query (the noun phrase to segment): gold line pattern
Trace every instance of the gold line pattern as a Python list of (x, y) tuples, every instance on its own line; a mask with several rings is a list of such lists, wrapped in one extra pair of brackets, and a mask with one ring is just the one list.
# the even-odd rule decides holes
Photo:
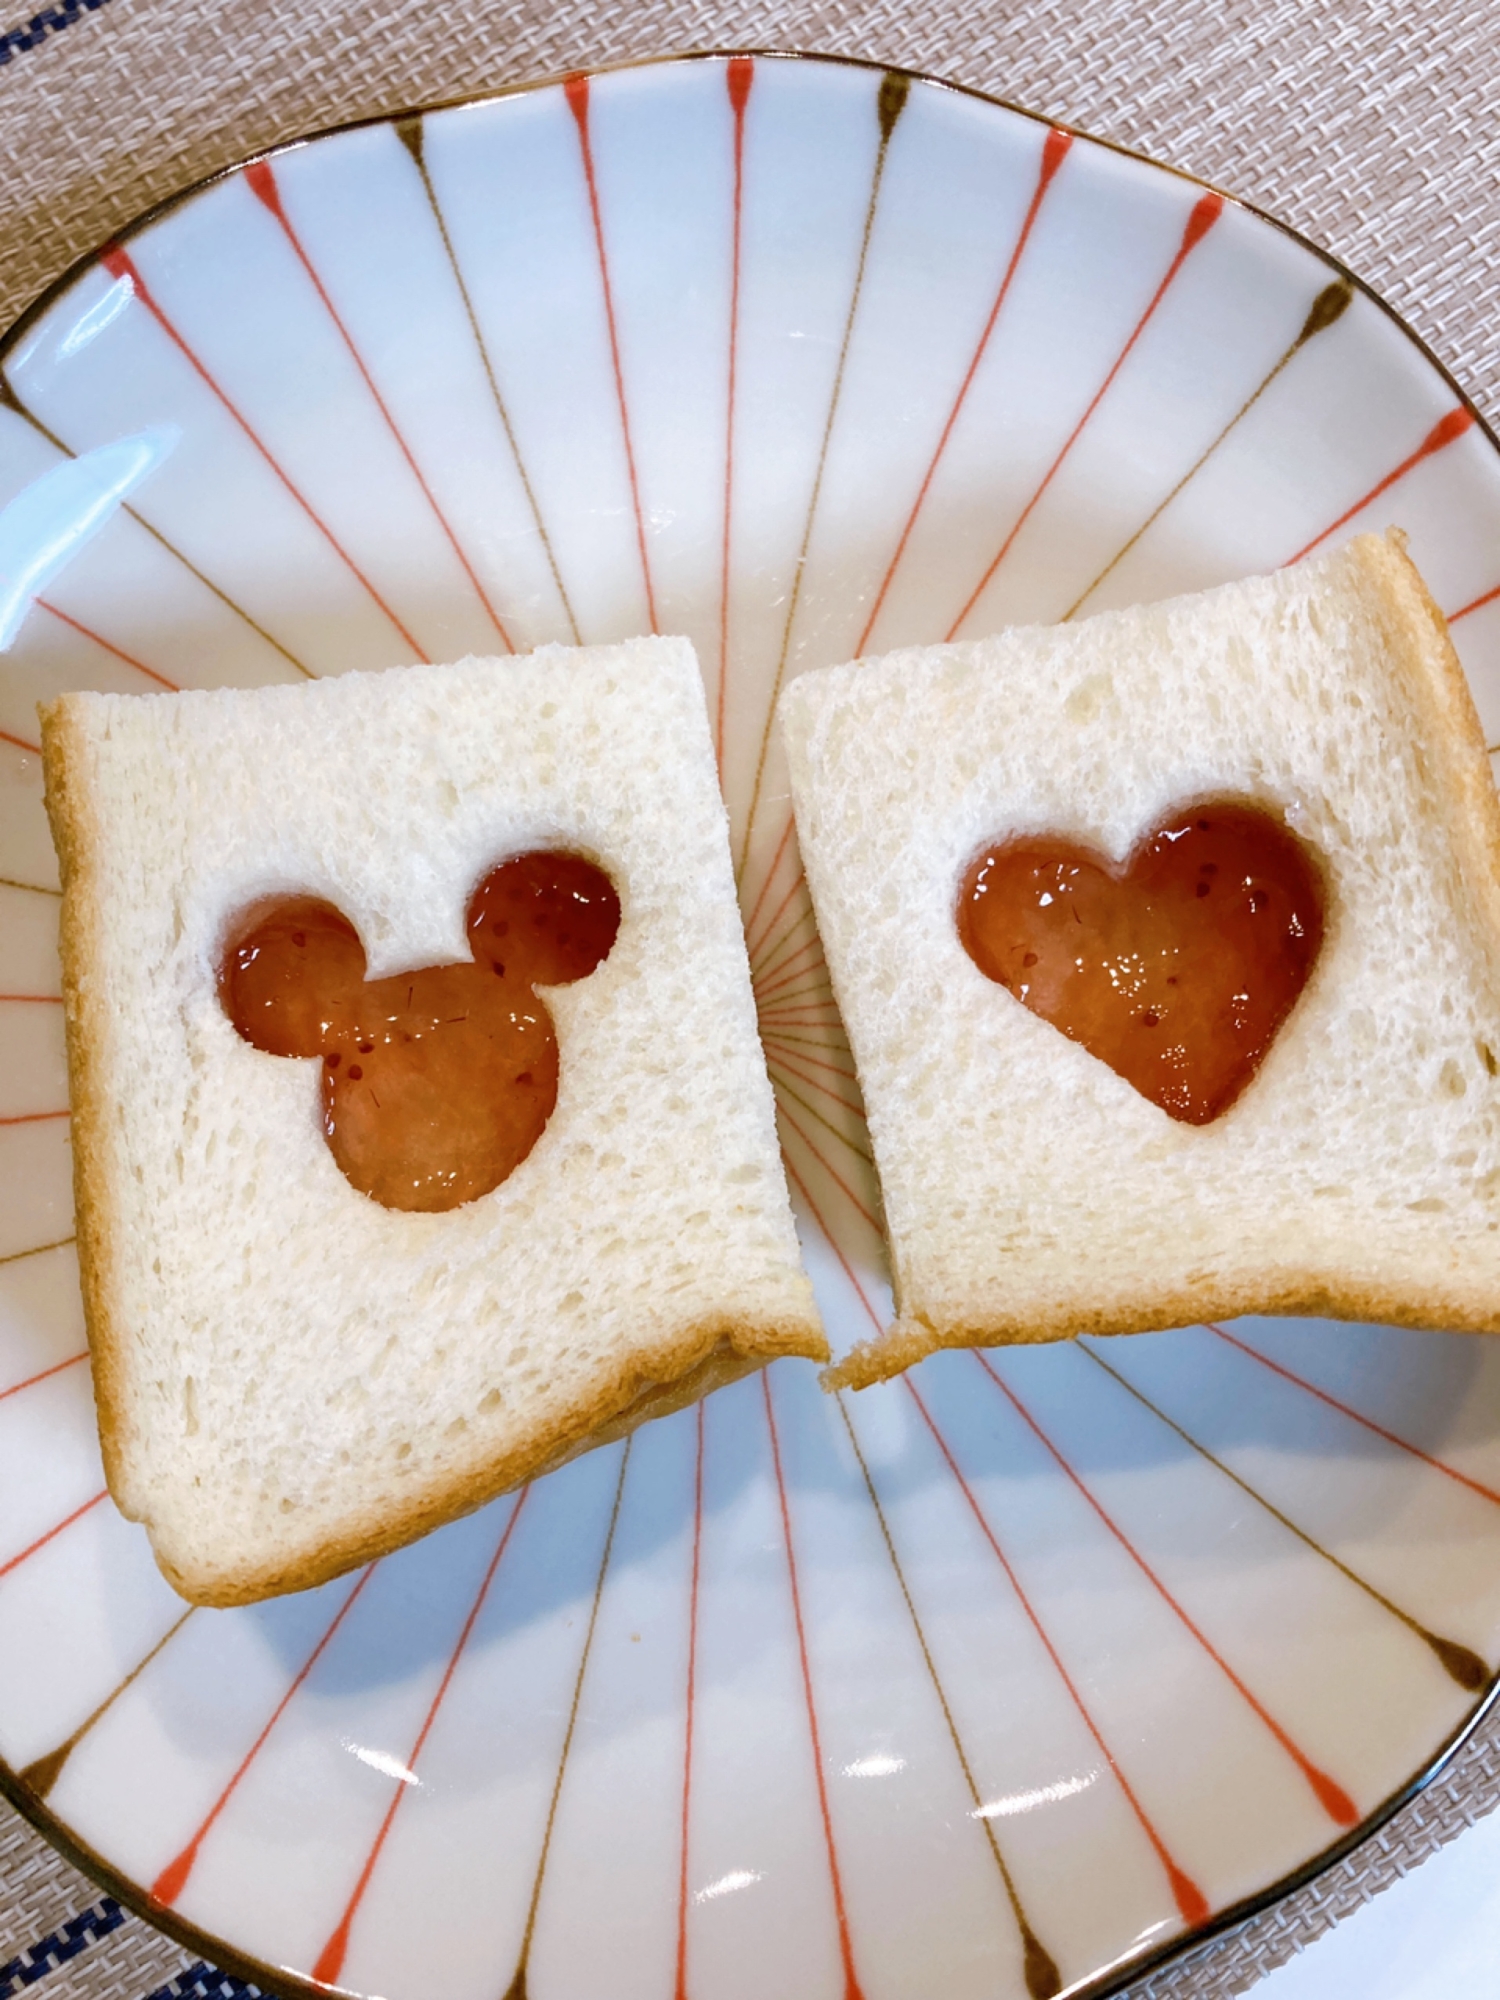
[(76, 1236), (70, 1234), (64, 1238), (0, 1256), (0, 1266), (16, 1262), (76, 1243)]
[[(237, 617), (286, 660), (304, 679), (317, 677), (289, 649), (276, 639), (219, 586), (215, 583), (140, 512), (127, 501), (121, 503), (121, 511), (131, 518)], [(0, 372), (0, 406), (9, 408), (70, 461), (80, 456), (27, 408), (8, 379)]]
[(805, 568), (818, 509), (831, 439), (842, 394), (846, 364), (863, 289), (867, 260), (892, 135), (910, 92), (910, 78), (888, 71), (879, 87), (876, 109), (880, 136), (865, 215), (854, 282), (845, 323), (805, 524), (793, 575), (783, 633), (760, 742), (755, 777), (745, 824), (738, 875), (743, 877), (756, 824), (773, 719), (788, 660)]
[(1407, 1613), (1310, 1535), (1171, 1417), (1165, 1411), (1095, 1351), (1088, 1339), (1079, 1339), (1077, 1347), (1156, 1418), (1275, 1519), (1282, 1526), (1413, 1633), (1431, 1649), (1452, 1679), (1468, 1691), (1477, 1692), (1489, 1685), (1490, 1671), (1487, 1665), (1472, 1649), (1437, 1635)]
[(1033, 1931), (998, 1841), (992, 1817), (983, 1812), (984, 1798), (976, 1781), (905, 1576), (883, 1508), (842, 1393), (836, 1393), (837, 1404), (903, 1600), (951, 1742), (975, 1809), (971, 1817), (977, 1819), (985, 1834), (1022, 1940), (1024, 1981), (1033, 2000), (1051, 2000), (1062, 1991), (1062, 1981), (1057, 1965)]
[(197, 1606), (187, 1606), (130, 1672), (126, 1674), (75, 1730), (53, 1751), (29, 1764), (19, 1772), (20, 1781), (41, 1799), (45, 1799), (55, 1785), (72, 1753), (115, 1703), (151, 1664), (194, 1614)]
[(515, 1974), (505, 1994), (505, 2000), (527, 2000), (527, 1971), (558, 1805), (567, 1769), (606, 1579), (613, 1550), (633, 1442), (633, 1434), (625, 1439), (603, 1551), (597, 1576), (585, 1637), (572, 1693), (567, 1722), (551, 1796)]
[(424, 121), (420, 114), (394, 120), (394, 131), (416, 165), (454, 277), (459, 290), (468, 323), (505, 436), (563, 608), (573, 644), (583, 644), (579, 627), (557, 560), (555, 550), (531, 482), (479, 323), (425, 160)]
[(1348, 279), (1340, 279), (1326, 286), (1314, 300), (1296, 337), (1215, 437), (1139, 527), (1063, 613), (1061, 622), (1070, 621), (1209, 461), (1306, 344), (1340, 319), (1353, 297), (1353, 287)]

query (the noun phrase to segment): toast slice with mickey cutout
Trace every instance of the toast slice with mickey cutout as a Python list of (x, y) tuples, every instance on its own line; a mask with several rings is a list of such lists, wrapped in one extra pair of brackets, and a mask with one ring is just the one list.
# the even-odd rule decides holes
[[(121, 1511), (146, 1525), (163, 1572), (193, 1602), (230, 1605), (318, 1583), (782, 1354), (828, 1353), (797, 1247), (761, 1053), (699, 672), (685, 640), (640, 642), (342, 677), (305, 686), (131, 697), (71, 694), (43, 714), (48, 804), (64, 874), (63, 943), (81, 1261), (106, 1471)], [(412, 1106), (435, 1092), (448, 1113), (423, 1121)]]
[[(1314, 1314), (1468, 1330), (1500, 1330), (1500, 810), (1472, 700), (1440, 615), (1397, 536), (1365, 538), (1294, 568), (1192, 597), (809, 673), (788, 687), (781, 704), (801, 850), (832, 977), (861, 1080), (882, 1187), (895, 1286), (895, 1323), (824, 1376), (831, 1386), (865, 1386), (942, 1347), (1127, 1332), (1253, 1312)], [(1155, 912), (1144, 933), (1133, 932), (1132, 904)]]

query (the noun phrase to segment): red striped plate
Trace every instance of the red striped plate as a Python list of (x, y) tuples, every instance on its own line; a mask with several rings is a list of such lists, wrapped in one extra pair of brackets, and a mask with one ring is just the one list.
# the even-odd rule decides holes
[(185, 1611), (101, 1491), (74, 1265), (52, 857), (42, 813), (33, 705), (59, 689), (244, 684), (657, 629), (691, 634), (703, 659), (785, 1148), (808, 1257), (839, 1347), (887, 1309), (876, 1205), (857, 1095), (801, 882), (770, 706), (787, 675), (855, 653), (1153, 597), (1275, 566), (1353, 530), (1399, 522), (1453, 625), (1483, 713), (1500, 735), (1500, 459), (1468, 402), (1379, 301), (1286, 230), (1186, 179), (968, 93), (855, 63), (744, 54), (645, 65), (330, 134), (217, 178), (76, 269), (10, 336), (0, 366), (0, 1421), (0, 1760), (17, 1802), (139, 1907), (261, 1983), (421, 2000), (904, 2000), (1103, 1991), (1339, 1851), (1391, 1807), (1475, 1715), (1500, 1654), (1500, 1350), (1480, 1339), (1272, 1322), (930, 1361), (904, 1381), (839, 1401), (784, 1363), (336, 1585), (250, 1610)]

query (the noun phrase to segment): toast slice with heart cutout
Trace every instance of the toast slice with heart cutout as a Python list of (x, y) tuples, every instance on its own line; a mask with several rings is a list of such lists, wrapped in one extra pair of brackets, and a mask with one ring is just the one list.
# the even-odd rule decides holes
[(861, 1079), (885, 1208), (897, 1308), (893, 1326), (830, 1370), (830, 1385), (863, 1387), (942, 1347), (1130, 1332), (1252, 1312), (1303, 1313), (1470, 1330), (1500, 1330), (1500, 810), (1472, 698), (1440, 615), (1396, 535), (1364, 538), (1292, 569), (1173, 601), (828, 669), (798, 678), (780, 703), (801, 849), (830, 971)]

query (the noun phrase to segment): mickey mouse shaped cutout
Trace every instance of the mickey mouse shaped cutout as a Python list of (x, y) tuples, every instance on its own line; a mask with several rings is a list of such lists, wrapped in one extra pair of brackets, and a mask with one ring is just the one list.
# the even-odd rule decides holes
[(322, 1058), (323, 1129), (335, 1160), (353, 1186), (388, 1208), (425, 1211), (448, 1210), (491, 1191), (527, 1159), (556, 1103), (559, 1057), (553, 1022), (535, 987), (571, 983), (593, 972), (613, 947), (620, 920), (619, 898), (606, 875), (582, 857), (538, 850), (510, 859), (485, 876), (470, 901), (466, 927), (474, 962), (431, 967), (370, 982), (360, 937), (339, 910), (314, 898), (288, 898), (252, 913), (226, 954), (221, 976), (222, 1001), (238, 1033), (256, 1048), (273, 1055)]

